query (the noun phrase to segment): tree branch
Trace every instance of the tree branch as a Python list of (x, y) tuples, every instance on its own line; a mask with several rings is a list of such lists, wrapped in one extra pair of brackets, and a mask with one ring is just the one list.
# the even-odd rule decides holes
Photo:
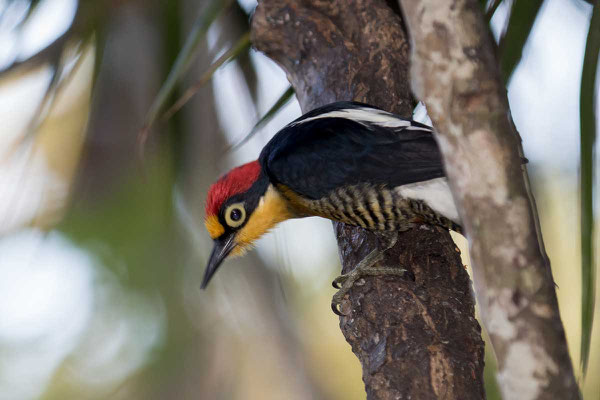
[[(347, 315), (340, 318), (341, 329), (363, 365), (363, 377), (369, 399), (417, 398), (422, 399), (483, 399), (483, 344), (478, 323), (475, 318), (469, 278), (461, 262), (457, 249), (446, 231), (424, 226), (401, 234), (397, 244), (385, 254), (382, 264), (398, 266), (409, 270), (404, 277), (370, 277), (359, 280), (342, 306)], [(342, 0), (264, 0), (259, 3), (252, 22), (252, 43), (282, 66), (295, 89), (303, 111), (337, 100), (359, 100), (410, 117), (413, 101), (408, 85), (408, 46), (400, 17), (388, 7), (385, 0), (358, 0), (350, 2)], [(377, 236), (362, 229), (341, 224), (335, 224), (344, 272), (350, 270), (371, 250), (380, 247)]]
[(498, 380), (505, 399), (573, 399), (579, 397), (562, 325), (550, 270), (544, 256), (541, 235), (536, 229), (536, 213), (521, 163), (519, 138), (512, 125), (505, 89), (494, 53), (492, 41), (477, 0), (400, 0), (412, 41), (412, 84), (414, 92), (427, 106), (430, 115), (440, 133), (438, 138), (455, 199), (470, 242), (476, 291), (485, 325), (491, 338), (498, 361)]

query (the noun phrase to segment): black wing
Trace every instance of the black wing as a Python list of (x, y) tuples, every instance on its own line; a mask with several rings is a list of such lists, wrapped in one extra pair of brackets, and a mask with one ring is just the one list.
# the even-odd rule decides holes
[(258, 159), (272, 182), (284, 184), (292, 190), (308, 198), (319, 199), (338, 187), (362, 183), (381, 184), (391, 187), (437, 178), (445, 175), (439, 150), (432, 134), (431, 128), (413, 121), (406, 120), (368, 105), (352, 102), (341, 102), (331, 104), (307, 113), (278, 132), (264, 148)]

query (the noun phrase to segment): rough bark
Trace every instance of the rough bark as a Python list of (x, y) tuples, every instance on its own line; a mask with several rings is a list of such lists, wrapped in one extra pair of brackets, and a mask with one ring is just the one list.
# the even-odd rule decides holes
[[(363, 378), (369, 399), (417, 398), (422, 399), (483, 399), (483, 345), (478, 324), (474, 317), (474, 304), (471, 293), (470, 281), (448, 232), (427, 226), (401, 233), (396, 245), (386, 253), (382, 264), (408, 269), (405, 277), (368, 277), (356, 283), (341, 308), (347, 315), (340, 318), (341, 329), (363, 366)], [(400, 19), (383, 0), (321, 1), (264, 0), (259, 3), (252, 22), (252, 44), (282, 66), (295, 89), (304, 112), (333, 101), (346, 100), (363, 101), (406, 116), (410, 116), (413, 102), (408, 85), (408, 46)], [(377, 236), (358, 228), (337, 224), (336, 229), (344, 273), (354, 267), (361, 258), (380, 244)]]
[(491, 37), (476, 0), (426, 0), (416, 1), (400, 0), (412, 40), (412, 83), (414, 92), (427, 106), (430, 115), (440, 133), (438, 138), (453, 191), (470, 244), (476, 290), (484, 323), (490, 335), (498, 362), (498, 380), (505, 399), (571, 399), (579, 397), (560, 316), (551, 273), (545, 257), (541, 235), (536, 227), (537, 216), (521, 161), (520, 140), (511, 122), (505, 87), (501, 79)]

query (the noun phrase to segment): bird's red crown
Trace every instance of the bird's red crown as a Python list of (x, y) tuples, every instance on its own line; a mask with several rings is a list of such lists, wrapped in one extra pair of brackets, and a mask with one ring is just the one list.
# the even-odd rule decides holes
[(253, 161), (235, 168), (221, 178), (210, 187), (207, 198), (206, 207), (206, 217), (217, 215), (223, 203), (232, 196), (247, 191), (258, 178), (260, 174), (261, 167), (258, 161)]

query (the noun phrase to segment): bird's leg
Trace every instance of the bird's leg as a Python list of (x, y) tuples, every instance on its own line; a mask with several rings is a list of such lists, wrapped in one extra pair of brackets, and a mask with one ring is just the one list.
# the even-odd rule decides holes
[(348, 273), (338, 276), (332, 283), (333, 287), (340, 290), (334, 294), (331, 305), (333, 312), (340, 316), (345, 315), (340, 311), (339, 307), (344, 297), (358, 279), (364, 276), (389, 275), (402, 276), (407, 270), (397, 268), (381, 267), (376, 268), (372, 266), (383, 259), (386, 251), (395, 245), (398, 235), (395, 231), (394, 234), (384, 236), (387, 240), (383, 249), (375, 249), (362, 259), (354, 269)]

